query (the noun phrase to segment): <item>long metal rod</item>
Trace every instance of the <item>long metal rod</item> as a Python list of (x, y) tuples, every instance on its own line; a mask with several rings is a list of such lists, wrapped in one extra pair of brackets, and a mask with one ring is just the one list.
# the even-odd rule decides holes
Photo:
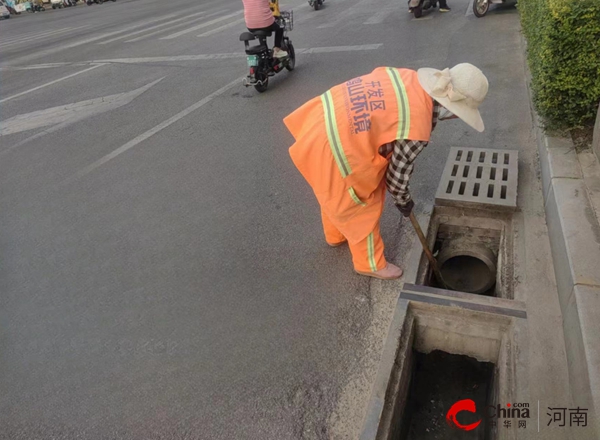
[(443, 288), (448, 289), (448, 287), (444, 281), (438, 266), (437, 262), (428, 246), (426, 239), (420, 226), (413, 212), (411, 210), (409, 218), (421, 243), (423, 249), (430, 263), (432, 269), (436, 277), (441, 284)]

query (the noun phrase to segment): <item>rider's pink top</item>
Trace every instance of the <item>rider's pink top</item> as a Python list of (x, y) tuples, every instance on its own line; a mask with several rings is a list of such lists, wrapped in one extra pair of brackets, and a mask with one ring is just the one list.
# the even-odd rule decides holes
[(272, 25), (274, 21), (274, 18), (269, 6), (269, 0), (242, 0), (244, 5), (244, 11), (246, 24), (247, 28), (252, 29), (266, 28)]

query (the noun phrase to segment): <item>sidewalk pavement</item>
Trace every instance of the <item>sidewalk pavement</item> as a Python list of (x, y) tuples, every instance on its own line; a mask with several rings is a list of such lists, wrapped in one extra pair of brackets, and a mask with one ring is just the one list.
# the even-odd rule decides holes
[(537, 116), (534, 112), (537, 135), (545, 209), (560, 303), (563, 316), (563, 326), (568, 363), (572, 403), (583, 408), (588, 408), (596, 429), (595, 438), (600, 438), (600, 245), (600, 112), (596, 122), (594, 150), (577, 151), (571, 139), (552, 137), (542, 132)]

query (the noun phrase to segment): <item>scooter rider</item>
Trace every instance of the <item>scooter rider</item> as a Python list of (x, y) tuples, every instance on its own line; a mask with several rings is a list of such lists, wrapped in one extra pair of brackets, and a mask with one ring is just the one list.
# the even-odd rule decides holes
[(288, 56), (288, 53), (281, 48), (283, 39), (284, 31), (275, 21), (273, 11), (271, 10), (269, 0), (242, 0), (243, 2), (246, 26), (250, 32), (261, 31), (271, 31), (275, 33), (275, 40), (273, 50), (273, 57), (278, 58), (284, 58)]
[(394, 197), (396, 206), (407, 218), (415, 205), (409, 193), (409, 180), (412, 173), (414, 160), (427, 145), (437, 121), (458, 118), (480, 132), (485, 128), (478, 109), (488, 92), (488, 82), (484, 74), (472, 64), (460, 64), (450, 69), (440, 70), (425, 68), (418, 71), (386, 67), (377, 68), (370, 74), (359, 77), (334, 87), (322, 95), (309, 101), (285, 118), (284, 122), (296, 140), (289, 151), (293, 162), (312, 188), (321, 207), (321, 214), (326, 242), (331, 246), (338, 246), (348, 241), (355, 269), (358, 274), (384, 279), (394, 279), (402, 276), (402, 269), (386, 261), (379, 226), (380, 217), (383, 212), (386, 188)]

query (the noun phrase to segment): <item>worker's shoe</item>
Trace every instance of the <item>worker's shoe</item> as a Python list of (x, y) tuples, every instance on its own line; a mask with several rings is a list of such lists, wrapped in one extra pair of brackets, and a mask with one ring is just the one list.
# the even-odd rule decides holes
[(451, 10), (452, 9), (447, 6), (443, 7), (440, 7), (439, 10), (441, 12), (450, 12)]
[(331, 247), (338, 247), (342, 245), (347, 242), (347, 239), (345, 239), (339, 242), (333, 243), (327, 242), (327, 244)]
[(397, 266), (390, 263), (387, 263), (386, 267), (377, 271), (373, 272), (366, 272), (356, 271), (358, 274), (372, 277), (385, 280), (388, 280), (400, 278), (403, 274), (403, 270)]

